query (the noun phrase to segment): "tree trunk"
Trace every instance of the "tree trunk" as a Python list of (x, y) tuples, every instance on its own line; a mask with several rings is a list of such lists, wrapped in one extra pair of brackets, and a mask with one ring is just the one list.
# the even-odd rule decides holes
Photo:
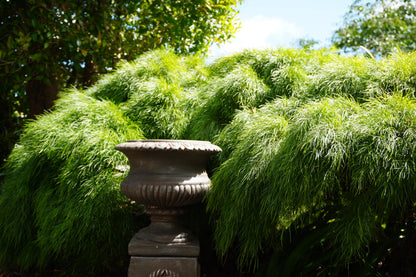
[(57, 98), (59, 90), (59, 83), (54, 77), (50, 81), (50, 85), (42, 81), (37, 80), (33, 80), (29, 81), (26, 88), (26, 92), (28, 97), (29, 103), (29, 117), (33, 119), (38, 115), (42, 114), (45, 111), (53, 107), (54, 102)]

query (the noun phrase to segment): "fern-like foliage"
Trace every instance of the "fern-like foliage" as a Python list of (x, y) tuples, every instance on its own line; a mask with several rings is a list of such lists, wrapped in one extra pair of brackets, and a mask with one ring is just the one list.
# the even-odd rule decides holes
[(75, 91), (71, 91), (64, 96), (56, 103), (56, 111), (43, 115), (35, 121), (28, 124), (18, 146), (13, 151), (6, 164), (5, 177), (0, 200), (0, 248), (0, 260), (2, 264), (17, 265), (25, 271), (34, 267), (45, 268), (53, 265), (65, 268), (70, 262), (74, 268), (93, 271), (109, 265), (110, 260), (120, 260), (120, 254), (127, 249), (120, 241), (127, 243), (133, 231), (132, 216), (129, 201), (120, 192), (118, 186), (124, 175), (118, 173), (117, 168), (127, 166), (126, 158), (114, 150), (114, 146), (128, 139), (143, 137), (138, 126), (126, 118), (116, 106), (110, 102), (97, 100)]
[[(217, 248), (223, 256), (231, 249), (238, 254), (242, 266), (259, 265), (257, 257), (271, 248), (279, 249), (288, 243), (281, 238), (291, 239), (286, 233), (299, 233), (306, 230), (322, 244), (313, 243), (315, 252), (317, 247), (327, 262), (313, 263), (317, 268), (328, 262), (333, 273), (359, 258), (364, 259), (374, 275), (375, 259), (367, 262), (364, 257), (372, 254), (370, 246), (388, 255), (386, 243), (383, 250), (374, 245), (383, 236), (399, 225), (404, 226), (408, 224), (415, 200), (414, 181), (415, 164), (413, 160), (415, 130), (413, 117), (416, 113), (412, 70), (406, 65), (402, 70), (396, 66), (404, 62), (413, 63), (413, 55), (396, 54), (388, 59), (379, 61), (356, 57), (322, 56), (313, 60), (312, 65), (303, 67), (305, 75), (294, 86), (296, 93), (286, 90), (290, 98), (273, 100), (257, 110), (251, 109), (236, 114), (230, 124), (226, 125), (216, 137), (215, 142), (225, 150), (218, 158), (219, 166), (213, 176), (213, 187), (207, 199), (208, 208), (216, 219), (216, 231), (215, 236)], [(289, 277), (299, 265), (294, 263), (292, 269), (287, 271)], [(303, 243), (302, 255), (311, 255)], [(256, 114), (267, 113), (256, 122)], [(273, 121), (276, 117), (283, 121)]]
[(283, 276), (323, 274), (335, 276), (350, 272), (359, 275), (378, 275), (395, 268), (403, 275), (416, 272), (410, 267), (393, 267), (403, 259), (414, 265), (411, 254), (402, 259), (396, 258), (416, 247), (412, 242), (415, 236), (416, 170), (416, 146), (415, 54), (397, 53), (382, 60), (340, 56), (328, 50), (310, 51), (290, 49), (271, 49), (262, 51), (247, 50), (205, 65), (200, 58), (178, 56), (167, 50), (158, 50), (146, 53), (133, 62), (120, 64), (117, 70), (105, 76), (94, 86), (84, 91), (73, 90), (64, 92), (53, 110), (28, 123), (21, 138), (6, 163), (0, 197), (0, 266), (5, 269), (17, 267), (26, 272), (46, 273), (49, 268), (62, 268), (67, 275), (97, 275), (121, 268), (128, 262), (127, 242), (145, 218), (134, 216), (133, 210), (140, 209), (121, 194), (118, 186), (128, 170), (127, 159), (113, 147), (129, 139), (149, 138), (210, 140), (222, 148), (223, 152), (211, 160), (212, 188), (205, 200), (215, 230), (214, 241), (218, 255), (226, 261), (235, 257), (241, 268), (249, 268), (261, 274), (272, 276), (277, 271)]

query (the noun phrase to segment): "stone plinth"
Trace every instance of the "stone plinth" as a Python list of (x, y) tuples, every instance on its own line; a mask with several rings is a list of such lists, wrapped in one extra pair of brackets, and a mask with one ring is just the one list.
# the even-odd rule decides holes
[(206, 171), (206, 166), (210, 156), (221, 151), (219, 147), (205, 141), (169, 140), (135, 140), (117, 145), (116, 149), (122, 152), (129, 158), (130, 166), (130, 172), (121, 185), (121, 191), (128, 197), (146, 206), (146, 212), (151, 215), (151, 224), (147, 227), (140, 230), (132, 239), (129, 244), (129, 254), (132, 255), (129, 270), (129, 277), (148, 277), (165, 276), (196, 277), (200, 275), (199, 271), (198, 258), (200, 249), (198, 239), (188, 230), (178, 223), (178, 216), (184, 213), (186, 206), (196, 204), (200, 202), (209, 188), (211, 183)]

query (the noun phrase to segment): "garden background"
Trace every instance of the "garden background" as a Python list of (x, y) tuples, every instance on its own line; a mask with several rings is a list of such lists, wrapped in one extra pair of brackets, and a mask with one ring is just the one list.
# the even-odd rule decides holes
[[(18, 141), (3, 167), (0, 200), (0, 265), (9, 272), (16, 271), (24, 274), (117, 275), (125, 271), (128, 263), (127, 244), (134, 232), (149, 222), (140, 205), (132, 203), (119, 192), (119, 185), (128, 168), (127, 159), (113, 147), (129, 139), (151, 138), (209, 140), (224, 150), (211, 160), (209, 173), (214, 184), (203, 205), (194, 208), (184, 221), (202, 239), (201, 271), (209, 276), (277, 276), (343, 276), (412, 276), (415, 271), (415, 241), (416, 165), (414, 159), (416, 143), (416, 103), (415, 98), (416, 55), (409, 49), (389, 51), (365, 45), (366, 56), (343, 56), (337, 48), (313, 49), (313, 42), (306, 42), (299, 49), (247, 50), (206, 64), (203, 57), (175, 53), (175, 49), (150, 50), (132, 61), (118, 63), (117, 69), (108, 74), (101, 74), (96, 84), (64, 89), (51, 109), (26, 123)], [(351, 47), (340, 43), (336, 35), (333, 42), (340, 47)], [(407, 9), (404, 17), (414, 16)]]

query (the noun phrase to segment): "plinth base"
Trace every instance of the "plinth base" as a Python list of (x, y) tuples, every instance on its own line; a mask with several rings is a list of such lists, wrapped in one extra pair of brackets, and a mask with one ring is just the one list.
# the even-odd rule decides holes
[(164, 276), (179, 277), (200, 277), (200, 272), (199, 265), (196, 257), (142, 257), (132, 256), (130, 262), (128, 277), (159, 277)]

